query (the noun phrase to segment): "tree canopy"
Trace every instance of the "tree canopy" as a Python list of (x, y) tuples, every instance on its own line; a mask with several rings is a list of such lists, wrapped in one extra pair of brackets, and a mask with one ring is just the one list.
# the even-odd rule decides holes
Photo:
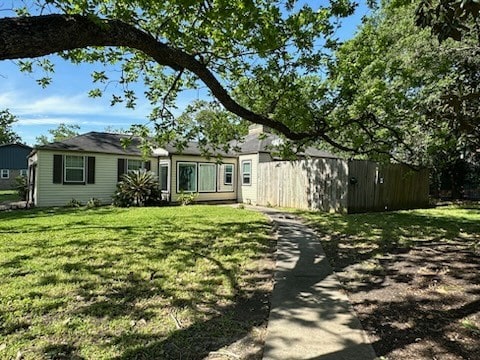
[[(135, 107), (137, 95), (128, 88), (132, 82), (143, 81), (147, 87), (146, 98), (155, 106), (150, 118), (158, 125), (157, 130), (175, 129), (176, 123), (171, 111), (175, 98), (182, 89), (206, 86), (216, 100), (232, 113), (244, 119), (269, 126), (292, 139), (319, 138), (331, 143), (324, 116), (314, 105), (316, 98), (301, 104), (289, 103), (287, 96), (302, 86), (304, 74), (321, 71), (330, 55), (326, 48), (333, 47), (336, 42), (334, 32), (338, 18), (352, 13), (355, 7), (347, 0), (333, 0), (325, 5), (300, 5), (294, 0), (282, 1), (260, 0), (251, 1), (237, 0), (228, 1), (220, 0), (194, 1), (190, 0), (150, 1), (88, 1), (38, 0), (29, 8), (16, 9), (18, 16), (0, 19), (0, 59), (14, 59), (35, 58), (55, 53), (72, 62), (97, 62), (115, 64), (121, 68), (121, 74), (118, 79), (109, 79), (103, 71), (92, 73), (94, 82), (100, 84), (115, 80), (123, 86), (123, 93), (114, 95), (112, 103), (123, 102), (130, 107)], [(236, 95), (253, 82), (259, 91), (263, 91), (261, 100)], [(307, 118), (296, 115), (293, 109), (305, 107), (313, 113)], [(37, 63), (49, 71), (53, 70), (47, 59)], [(32, 69), (32, 62), (22, 60), (22, 69)], [(101, 96), (101, 86), (89, 92), (91, 96)], [(41, 78), (41, 85), (48, 85), (50, 77)]]
[(477, 37), (478, 45), (480, 45), (479, 29), (480, 29), (480, 2), (477, 0), (440, 0), (436, 1), (426, 0), (421, 0), (416, 12), (416, 22), (418, 26), (431, 28), (432, 33), (437, 35), (439, 42), (449, 38), (459, 41), (464, 37), (472, 32), (477, 32)]
[(4, 144), (11, 143), (20, 142), (21, 140), (20, 136), (12, 129), (12, 125), (17, 121), (17, 118), (7, 109), (3, 110), (0, 110), (0, 144)]
[[(90, 62), (117, 66), (120, 70), (116, 79), (100, 69), (91, 75), (96, 87), (89, 92), (92, 97), (103, 96), (105, 85), (115, 80), (122, 90), (112, 96), (112, 104), (121, 103), (132, 108), (136, 106), (138, 94), (131, 89), (132, 83), (141, 82), (145, 85), (145, 96), (154, 108), (150, 116), (160, 140), (170, 139), (172, 134), (182, 134), (185, 141), (195, 138), (221, 143), (233, 138), (232, 124), (241, 125), (241, 119), (265, 125), (297, 142), (298, 149), (307, 144), (321, 142), (339, 150), (370, 156), (377, 154), (402, 161), (422, 162), (422, 156), (432, 148), (427, 136), (436, 137), (448, 131), (450, 123), (444, 120), (449, 110), (457, 123), (459, 107), (444, 99), (455, 93), (453, 89), (465, 83), (460, 76), (454, 77), (455, 69), (463, 69), (471, 81), (471, 94), (475, 94), (475, 60), (467, 64), (465, 56), (457, 57), (457, 51), (434, 42), (428, 33), (414, 28), (412, 12), (417, 5), (417, 21), (423, 26), (434, 26), (435, 13), (424, 10), (434, 7), (431, 3), (412, 4), (408, 1), (385, 1), (377, 15), (367, 19), (358, 37), (341, 46), (334, 33), (342, 18), (353, 13), (356, 5), (348, 0), (331, 0), (320, 5), (318, 1), (304, 4), (295, 0), (204, 0), (135, 1), (65, 0), (34, 0), (30, 7), (17, 8), (15, 17), (0, 18), (0, 59), (18, 59), (21, 70), (30, 71), (37, 64), (48, 74), (37, 81), (43, 86), (49, 85), (54, 68), (45, 55), (56, 54), (73, 63)], [(207, 86), (214, 100), (209, 108), (191, 108), (192, 113), (176, 119), (172, 112), (177, 96), (185, 89), (196, 89)], [(459, 125), (460, 130), (467, 122), (472, 133), (478, 130), (474, 110), (469, 109), (470, 120)], [(444, 105), (445, 112), (427, 112), (440, 103)], [(471, 40), (476, 28), (470, 26), (467, 38)], [(234, 115), (221, 114), (220, 105)], [(471, 21), (472, 10), (461, 21)], [(208, 116), (214, 124), (223, 126), (210, 126), (205, 120)], [(138, 133), (145, 135), (145, 127), (138, 126)], [(390, 9), (400, 9), (401, 19)], [(438, 129), (426, 131), (426, 124)], [(459, 103), (467, 104), (461, 94)]]
[(80, 126), (76, 124), (70, 124), (60, 123), (57, 128), (48, 130), (49, 136), (45, 135), (41, 135), (36, 138), (37, 144), (44, 145), (51, 142), (55, 142), (60, 141), (71, 138), (75, 136), (79, 135)]
[[(373, 16), (365, 20), (358, 34), (339, 48), (336, 54), (336, 59), (331, 68), (331, 85), (338, 93), (338, 105), (334, 117), (344, 124), (350, 124), (348, 131), (344, 132), (344, 143), (350, 141), (368, 144), (373, 139), (376, 143), (385, 145), (385, 150), (392, 149), (397, 157), (409, 162), (422, 163), (435, 161), (432, 153), (448, 153), (458, 158), (458, 152), (470, 146), (474, 149), (480, 147), (478, 140), (480, 134), (479, 113), (478, 49), (475, 45), (475, 37), (467, 36), (460, 42), (446, 41), (441, 44), (431, 37), (428, 30), (422, 31), (415, 27), (412, 20), (417, 6), (414, 2), (388, 2)], [(349, 120), (366, 113), (372, 114), (369, 120), (361, 122)], [(365, 127), (365, 132), (358, 131)], [(365, 133), (370, 138), (365, 140)]]

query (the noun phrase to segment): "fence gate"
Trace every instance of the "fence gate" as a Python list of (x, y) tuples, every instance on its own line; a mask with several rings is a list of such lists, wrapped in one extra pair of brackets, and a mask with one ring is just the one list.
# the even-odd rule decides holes
[(348, 197), (348, 212), (351, 213), (392, 210), (427, 207), (429, 203), (429, 184), (428, 169), (423, 169), (416, 171), (407, 166), (398, 164), (379, 165), (370, 161), (355, 160), (348, 163), (349, 172)]

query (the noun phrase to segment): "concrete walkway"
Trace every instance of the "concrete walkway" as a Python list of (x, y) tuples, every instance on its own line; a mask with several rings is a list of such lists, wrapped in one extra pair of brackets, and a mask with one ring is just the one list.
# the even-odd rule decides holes
[(370, 360), (375, 358), (375, 354), (350, 304), (328, 262), (319, 241), (314, 232), (290, 214), (268, 208), (256, 208), (271, 218), (277, 228), (278, 234), (277, 257), (275, 276), (275, 285), (272, 296), (272, 306), (269, 318), (264, 355), (265, 360), (305, 359), (328, 360)]

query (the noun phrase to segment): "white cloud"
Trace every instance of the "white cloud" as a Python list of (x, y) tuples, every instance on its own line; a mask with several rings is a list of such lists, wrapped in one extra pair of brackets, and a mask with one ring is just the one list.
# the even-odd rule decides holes
[(61, 117), (42, 117), (40, 118), (20, 118), (16, 123), (17, 126), (21, 126), (42, 125), (57, 125), (62, 123), (67, 124), (74, 124), (79, 122), (74, 120), (73, 119)]
[(31, 98), (25, 93), (21, 91), (12, 91), (0, 93), (0, 108), (8, 108), (14, 114), (20, 118), (25, 117), (43, 115), (50, 117), (57, 115), (76, 116), (90, 116), (113, 117), (126, 117), (133, 120), (145, 119), (148, 113), (148, 106), (142, 105), (133, 110), (124, 107), (120, 104), (114, 107), (109, 106), (107, 99), (91, 99), (85, 94), (80, 94), (72, 96), (57, 95), (53, 95), (35, 98)]

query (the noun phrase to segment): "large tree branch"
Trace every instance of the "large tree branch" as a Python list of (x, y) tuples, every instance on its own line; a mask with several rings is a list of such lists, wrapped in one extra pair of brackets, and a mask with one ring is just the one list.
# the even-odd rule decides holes
[(253, 112), (240, 105), (233, 99), (208, 68), (189, 54), (158, 41), (149, 34), (131, 25), (118, 20), (108, 20), (80, 15), (66, 15), (54, 14), (40, 16), (9, 18), (0, 18), (0, 60), (39, 57), (58, 52), (82, 48), (102, 46), (126, 47), (138, 50), (148, 55), (158, 63), (170, 67), (176, 71), (189, 70), (205, 83), (212, 93), (227, 110), (246, 120), (267, 126), (280, 132), (292, 140), (317, 137), (323, 134), (302, 133), (294, 132), (284, 124), (262, 115)]

